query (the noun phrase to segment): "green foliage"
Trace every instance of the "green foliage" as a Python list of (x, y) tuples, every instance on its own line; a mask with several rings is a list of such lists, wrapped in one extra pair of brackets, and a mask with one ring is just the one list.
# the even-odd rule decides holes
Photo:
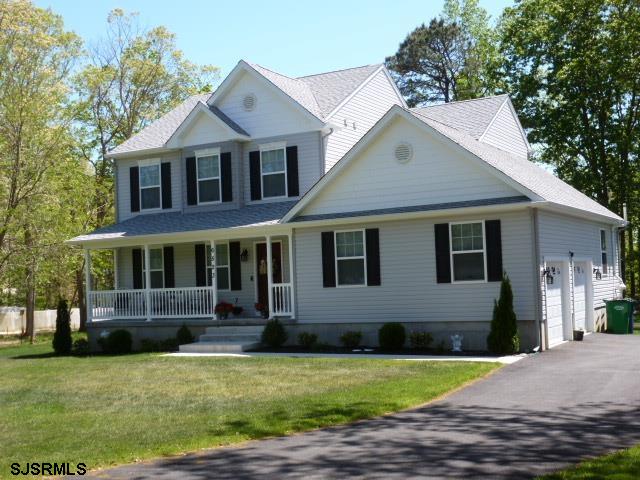
[(317, 334), (312, 333), (308, 332), (300, 332), (298, 335), (298, 343), (305, 348), (310, 349), (314, 348), (317, 344), (318, 338)]
[(428, 332), (422, 332), (412, 331), (409, 336), (409, 341), (411, 348), (415, 349), (422, 350), (428, 349), (433, 341), (433, 336)]
[(362, 332), (358, 331), (347, 331), (340, 337), (340, 341), (343, 346), (348, 349), (352, 349), (357, 348), (360, 344), (362, 340)]
[(285, 329), (282, 323), (276, 318), (275, 318), (266, 323), (261, 338), (262, 343), (270, 347), (275, 348), (282, 346), (286, 342), (287, 338), (287, 334)]
[(195, 341), (195, 338), (188, 327), (184, 323), (178, 330), (176, 336), (177, 341), (178, 345), (182, 345), (192, 343)]
[(110, 332), (106, 338), (101, 338), (99, 343), (100, 343), (105, 353), (112, 354), (126, 354), (132, 352), (132, 337), (129, 331), (122, 329), (118, 329)]
[(157, 352), (161, 351), (160, 342), (156, 340), (147, 338), (144, 338), (139, 340), (139, 351), (145, 353)]
[(510, 281), (508, 276), (504, 275), (501, 284), (499, 300), (494, 302), (493, 318), (491, 324), (491, 329), (487, 339), (488, 350), (496, 354), (513, 354), (518, 352), (520, 347), (516, 315), (513, 306), (513, 295)]
[(52, 342), (53, 350), (59, 355), (67, 355), (71, 353), (72, 349), (72, 341), (70, 321), (70, 313), (67, 305), (67, 301), (63, 299), (60, 299), (57, 307), (56, 328)]
[(401, 323), (391, 322), (383, 325), (379, 330), (379, 344), (381, 349), (386, 350), (398, 350), (402, 348), (406, 340), (406, 333), (405, 328)]
[(80, 356), (87, 356), (90, 352), (90, 344), (86, 338), (78, 338), (73, 343), (73, 347), (72, 351), (73, 355)]

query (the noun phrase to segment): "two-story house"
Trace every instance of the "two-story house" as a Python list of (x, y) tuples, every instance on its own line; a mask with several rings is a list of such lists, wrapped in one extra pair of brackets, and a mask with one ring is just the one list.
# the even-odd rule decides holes
[[(171, 336), (184, 322), (197, 333), (208, 331), (193, 351), (216, 351), (215, 332), (223, 325), (263, 325), (255, 306), (260, 303), (270, 316), (284, 319), (294, 343), (299, 331), (316, 332), (322, 340), (336, 345), (343, 331), (361, 330), (366, 344), (377, 344), (377, 331), (384, 322), (403, 321), (408, 330), (427, 331), (444, 340), (454, 333), (464, 334), (464, 347), (483, 350), (503, 271), (511, 277), (523, 347), (548, 347), (570, 338), (574, 329), (594, 331), (603, 320), (603, 300), (619, 295), (617, 232), (624, 220), (528, 160), (529, 144), (507, 95), (409, 110), (386, 69), (379, 64), (293, 79), (241, 60), (213, 94), (192, 97), (113, 150), (116, 179), (117, 223), (69, 241), (85, 249), (87, 272), (87, 303), (90, 339), (114, 328), (128, 328), (138, 339)], [(112, 292), (91, 289), (91, 253), (93, 249), (112, 249), (116, 285)], [(222, 300), (242, 308), (244, 313), (226, 319), (216, 318), (215, 307)]]

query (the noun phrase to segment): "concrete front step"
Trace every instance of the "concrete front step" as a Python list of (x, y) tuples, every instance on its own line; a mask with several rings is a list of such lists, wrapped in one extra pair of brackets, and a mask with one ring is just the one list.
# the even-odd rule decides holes
[(197, 342), (189, 344), (181, 345), (180, 344), (179, 351), (185, 353), (240, 353), (255, 348), (259, 346), (259, 342), (250, 342), (240, 341), (238, 342), (228, 341), (226, 342)]
[(200, 335), (199, 340), (201, 342), (259, 342), (261, 338), (261, 334), (237, 333), (238, 334), (231, 333), (226, 334), (206, 334)]
[(264, 325), (256, 325), (254, 326), (218, 326), (208, 327), (204, 330), (206, 335), (234, 335), (238, 334), (255, 335), (261, 335), (264, 329)]

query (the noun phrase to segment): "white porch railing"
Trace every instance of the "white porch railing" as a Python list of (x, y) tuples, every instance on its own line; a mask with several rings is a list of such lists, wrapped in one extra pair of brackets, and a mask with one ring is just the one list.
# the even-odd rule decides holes
[(273, 284), (273, 309), (272, 316), (287, 315), (293, 315), (293, 292), (291, 283), (281, 283), (277, 284)]
[(212, 287), (188, 287), (186, 288), (154, 289), (149, 290), (149, 297), (150, 311), (147, 310), (146, 290), (141, 289), (131, 290), (93, 291), (88, 292), (90, 320), (126, 319), (167, 318), (214, 318), (215, 295)]

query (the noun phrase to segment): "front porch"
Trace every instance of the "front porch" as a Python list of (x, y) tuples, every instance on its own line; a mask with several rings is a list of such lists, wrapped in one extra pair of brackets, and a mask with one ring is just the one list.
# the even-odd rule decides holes
[[(267, 318), (282, 317), (293, 320), (295, 316), (295, 293), (293, 283), (293, 243), (290, 234), (232, 239), (215, 238), (204, 241), (149, 243), (112, 248), (113, 284), (109, 289), (93, 288), (91, 249), (85, 248), (87, 321), (111, 326), (115, 323), (131, 326), (159, 322), (186, 322), (205, 326), (222, 325), (262, 324), (266, 322), (256, 304), (261, 304), (268, 313)], [(215, 313), (216, 306), (223, 302), (233, 305), (236, 309), (225, 317)]]

